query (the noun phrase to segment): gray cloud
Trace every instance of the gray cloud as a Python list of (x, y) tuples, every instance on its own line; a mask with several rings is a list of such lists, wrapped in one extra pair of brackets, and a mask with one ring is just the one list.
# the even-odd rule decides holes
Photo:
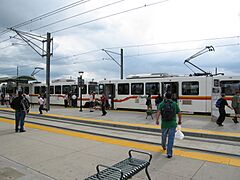
[[(120, 52), (120, 48), (125, 45), (148, 44), (154, 43), (180, 41), (195, 39), (202, 39), (213, 37), (238, 36), (233, 29), (238, 29), (240, 23), (229, 24), (229, 21), (221, 20), (221, 29), (214, 29), (219, 19), (213, 20), (214, 26), (198, 12), (198, 9), (194, 9), (191, 16), (179, 10), (184, 8), (184, 1), (181, 9), (177, 1), (167, 3), (163, 6), (150, 7), (145, 9), (95, 22), (57, 33), (52, 34), (54, 41), (54, 55), (51, 61), (51, 79), (63, 77), (77, 77), (80, 70), (85, 72), (84, 75), (88, 80), (94, 79), (99, 80), (104, 78), (111, 79), (116, 79), (120, 77), (120, 68), (113, 60), (101, 60), (105, 58), (109, 59), (109, 56), (101, 50), (102, 48), (117, 47), (111, 51)], [(185, 59), (189, 57), (201, 49), (208, 45), (219, 46), (225, 44), (234, 44), (239, 43), (239, 38), (185, 43), (177, 43), (161, 44), (153, 46), (137, 46), (134, 48), (124, 47), (124, 75), (144, 73), (163, 72), (182, 75), (192, 73), (183, 63)], [(63, 0), (34, 0), (30, 1), (20, 0), (16, 1), (8, 0), (2, 0), (0, 8), (0, 30), (22, 22), (75, 1), (73, 0), (67, 2)], [(19, 46), (8, 48), (1, 50), (1, 48), (6, 46), (13, 42), (20, 42), (12, 38), (11, 40), (0, 44), (0, 62), (7, 62), (7, 65), (2, 65), (0, 69), (0, 75), (11, 75), (15, 73), (17, 65), (22, 73), (30, 74), (37, 65), (45, 68), (45, 61), (28, 46), (23, 47)], [(240, 46), (225, 46), (227, 47), (216, 48), (215, 52), (207, 53), (192, 60), (192, 62), (207, 71), (213, 71), (215, 67), (222, 69), (229, 74), (240, 74), (239, 69)], [(133, 0), (131, 4), (128, 0), (122, 5), (117, 5), (108, 9), (89, 14), (32, 32), (38, 34), (45, 34), (49, 32), (113, 13), (132, 7), (138, 6), (146, 2), (143, 0)], [(89, 5), (80, 6), (73, 9), (21, 28), (24, 32), (84, 11), (113, 1), (108, 0), (100, 1), (92, 0)], [(41, 71), (36, 76), (39, 80), (44, 81), (45, 77), (45, 71)], [(9, 33), (4, 35), (0, 36), (0, 42), (9, 37), (15, 33)], [(96, 49), (100, 51), (88, 53), (80, 56), (73, 55), (84, 53)], [(194, 26), (194, 18), (198, 18), (200, 26)], [(188, 10), (197, 6), (190, 3), (188, 6)], [(224, 0), (220, 7), (224, 9), (224, 4), (228, 2)], [(212, 14), (218, 15), (218, 11), (216, 8)], [(119, 63), (119, 55), (113, 55)], [(188, 51), (177, 51), (182, 49), (193, 49)], [(222, 29), (222, 25), (226, 24), (226, 29)], [(72, 58), (58, 58), (67, 56)], [(133, 57), (127, 57), (132, 55), (137, 55)]]

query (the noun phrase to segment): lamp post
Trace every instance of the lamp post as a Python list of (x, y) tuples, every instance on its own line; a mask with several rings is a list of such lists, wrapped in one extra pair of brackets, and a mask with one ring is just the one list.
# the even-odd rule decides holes
[(84, 72), (83, 71), (79, 71), (80, 78), (79, 76), (78, 81), (78, 85), (80, 88), (80, 110), (78, 111), (82, 112), (82, 89), (84, 85), (84, 79), (82, 79), (82, 76)]

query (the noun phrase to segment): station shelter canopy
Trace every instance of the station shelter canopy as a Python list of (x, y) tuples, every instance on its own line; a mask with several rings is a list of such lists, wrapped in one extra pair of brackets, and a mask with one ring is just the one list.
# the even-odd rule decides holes
[(32, 76), (15, 76), (13, 77), (0, 77), (0, 83), (13, 82), (24, 83), (28, 83), (28, 81), (32, 81), (36, 80), (36, 78)]

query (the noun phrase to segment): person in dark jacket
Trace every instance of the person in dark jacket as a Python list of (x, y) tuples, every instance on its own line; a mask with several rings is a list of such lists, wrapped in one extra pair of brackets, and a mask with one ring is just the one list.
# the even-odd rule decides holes
[[(18, 95), (16, 98), (14, 98), (11, 104), (11, 106), (15, 111), (15, 132), (21, 131), (19, 132), (25, 132), (24, 127), (24, 122), (26, 114), (30, 111), (29, 110), (30, 104), (27, 98), (24, 97), (22, 92), (20, 91), (19, 90)], [(20, 125), (20, 130), (19, 127), (19, 123)]]
[(106, 98), (105, 94), (102, 94), (101, 99), (101, 106), (102, 112), (102, 116), (105, 116), (107, 114), (106, 109), (107, 98)]
[(224, 122), (226, 115), (225, 106), (229, 107), (231, 109), (233, 108), (229, 106), (226, 100), (225, 99), (224, 100), (225, 94), (221, 94), (221, 99), (220, 97), (221, 101), (219, 109), (219, 116), (216, 122), (218, 125), (219, 126), (223, 126), (222, 122), (223, 123)]

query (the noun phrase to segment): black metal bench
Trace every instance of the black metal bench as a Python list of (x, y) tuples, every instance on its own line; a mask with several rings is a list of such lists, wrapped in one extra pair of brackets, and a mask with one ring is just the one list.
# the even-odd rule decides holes
[[(97, 165), (96, 170), (97, 168), (97, 173), (85, 179), (86, 180), (126, 180), (130, 178), (136, 174), (144, 169), (148, 178), (148, 180), (151, 180), (150, 176), (148, 172), (148, 167), (152, 158), (152, 156), (150, 153), (134, 150), (129, 150), (128, 155), (129, 153), (129, 157), (126, 159), (112, 166), (100, 165), (102, 164)], [(135, 158), (132, 156), (132, 152), (140, 153), (141, 154), (145, 154), (149, 156), (149, 160), (143, 160)], [(105, 168), (102, 170), (100, 170), (100, 167)]]

